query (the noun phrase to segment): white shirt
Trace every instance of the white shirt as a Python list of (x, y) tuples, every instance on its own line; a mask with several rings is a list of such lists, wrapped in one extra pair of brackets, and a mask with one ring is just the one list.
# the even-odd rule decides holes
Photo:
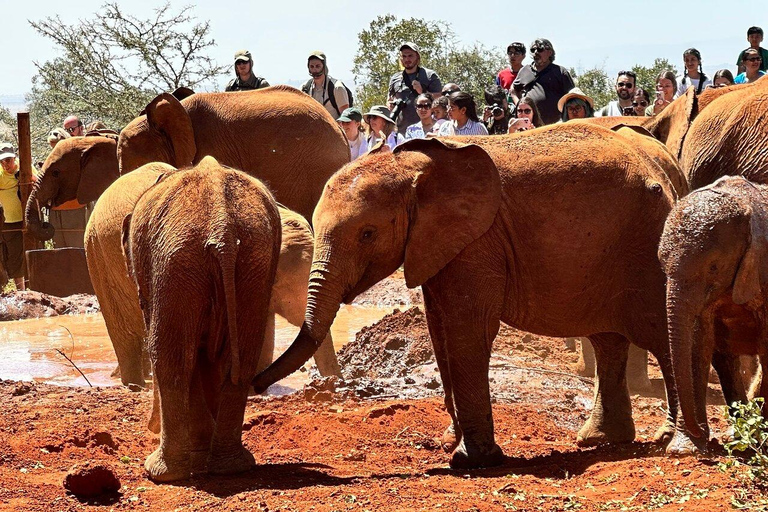
[(349, 141), (350, 151), (351, 157), (351, 161), (355, 160), (366, 153), (367, 153), (368, 149), (368, 145), (364, 136), (361, 132), (355, 141)]
[[(386, 144), (390, 147), (391, 150), (394, 150), (396, 146), (404, 142), (405, 140), (403, 136), (396, 131), (393, 131), (387, 138)], [(372, 133), (370, 134), (367, 140), (368, 150), (372, 149), (375, 145), (380, 139)]]
[(457, 126), (456, 121), (451, 120), (442, 124), (437, 135), (443, 136), (466, 135), (488, 135), (488, 131), (483, 123), (474, 121), (470, 119), (468, 119), (465, 125), (459, 129)]
[(604, 114), (602, 113), (603, 109), (598, 109), (600, 110), (595, 111), (594, 116), (596, 117), (607, 116), (605, 117), (618, 116), (623, 116), (621, 109), (619, 105), (618, 100), (615, 100), (608, 103), (607, 108), (607, 112)]
[[(676, 97), (684, 95), (689, 87), (693, 86), (696, 92), (698, 89), (700, 79), (694, 79), (685, 75), (681, 75), (676, 78), (678, 84), (678, 88), (676, 93)], [(702, 93), (706, 87), (713, 82), (708, 78), (704, 81), (701, 91), (702, 89)], [(685, 83), (682, 82), (685, 77)]]

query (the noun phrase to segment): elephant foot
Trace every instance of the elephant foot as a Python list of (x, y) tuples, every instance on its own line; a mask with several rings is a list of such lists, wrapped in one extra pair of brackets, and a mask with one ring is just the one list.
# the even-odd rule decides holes
[(208, 461), (210, 454), (210, 450), (194, 450), (190, 452), (190, 459), (191, 473), (197, 475), (202, 475), (208, 473)]
[(599, 424), (595, 421), (594, 416), (589, 418), (585, 424), (580, 430), (577, 436), (577, 445), (581, 447), (590, 447), (608, 443), (615, 444), (632, 442), (635, 438), (635, 428), (630, 415), (628, 420), (620, 421), (616, 421), (610, 424), (604, 421)]
[(253, 455), (245, 448), (241, 447), (240, 454), (235, 456), (228, 456), (218, 455), (214, 456), (213, 450), (207, 465), (209, 474), (223, 475), (239, 473), (248, 471), (256, 465)]
[(634, 394), (647, 393), (653, 391), (653, 385), (651, 381), (646, 374), (631, 375), (627, 374), (627, 380), (628, 386), (630, 393)]
[(694, 438), (686, 431), (677, 428), (672, 439), (666, 448), (666, 453), (670, 455), (679, 457), (696, 455), (707, 451), (708, 436), (700, 438)]
[(188, 479), (191, 475), (189, 459), (181, 461), (172, 461), (164, 456), (160, 448), (159, 448), (147, 457), (144, 465), (150, 479), (156, 482), (169, 482)]
[(653, 443), (661, 445), (665, 445), (672, 440), (676, 433), (676, 429), (674, 425), (671, 421), (665, 421), (665, 423), (658, 428), (653, 437), (652, 440)]
[(159, 434), (161, 429), (161, 425), (160, 416), (158, 408), (153, 406), (147, 425), (148, 430), (155, 434)]
[(485, 443), (481, 445), (466, 442), (466, 438), (462, 438), (459, 444), (453, 452), (450, 461), (450, 467), (453, 469), (474, 469), (499, 466), (505, 462), (505, 456), (500, 447), (495, 443), (490, 444)]
[(461, 435), (457, 436), (455, 427), (453, 422), (451, 422), (442, 435), (441, 442), (441, 446), (444, 452), (448, 453), (452, 453), (458, 446), (460, 441)]

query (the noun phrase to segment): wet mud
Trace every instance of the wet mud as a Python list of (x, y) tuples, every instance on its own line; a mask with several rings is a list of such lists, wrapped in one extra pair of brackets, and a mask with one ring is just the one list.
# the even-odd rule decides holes
[[(122, 387), (66, 387), (14, 380), (0, 381), (0, 510), (246, 510), (381, 511), (624, 510), (709, 511), (731, 510), (733, 497), (758, 499), (756, 489), (716, 467), (724, 458), (719, 444), (713, 440), (710, 456), (673, 460), (651, 441), (665, 414), (663, 388), (656, 368), (652, 369), (653, 393), (632, 396), (637, 441), (625, 445), (583, 449), (575, 446), (576, 433), (588, 416), (593, 404), (592, 381), (574, 374), (578, 347), (561, 339), (538, 336), (503, 326), (493, 347), (490, 373), (496, 440), (508, 457), (502, 467), (465, 472), (450, 471), (438, 438), (449, 422), (420, 296), (404, 287), (401, 277), (396, 275), (365, 293), (355, 304), (360, 307), (391, 306), (391, 313), (361, 330), (338, 352), (343, 371), (342, 379), (319, 379), (312, 368), (305, 376), (310, 382), (291, 395), (250, 397), (245, 414), (243, 439), (258, 465), (248, 473), (227, 477), (199, 477), (174, 485), (156, 485), (146, 478), (142, 463), (158, 444), (158, 437), (145, 429), (152, 396), (148, 391), (132, 392)], [(715, 438), (726, 431), (719, 392), (711, 386), (709, 416)], [(98, 474), (85, 482), (83, 496), (67, 490), (63, 482)], [(114, 486), (113, 476), (120, 484), (119, 490), (92, 496), (91, 489)]]

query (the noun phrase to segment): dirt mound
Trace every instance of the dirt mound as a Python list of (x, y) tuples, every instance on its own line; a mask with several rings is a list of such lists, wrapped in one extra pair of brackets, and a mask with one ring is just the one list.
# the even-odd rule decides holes
[(120, 489), (121, 485), (119, 480), (113, 471), (105, 465), (86, 462), (72, 467), (65, 477), (63, 484), (64, 488), (79, 498), (91, 498), (109, 493), (115, 493)]
[(414, 367), (434, 362), (435, 358), (425, 316), (420, 308), (414, 306), (403, 312), (397, 309), (372, 326), (364, 328), (356, 335), (355, 340), (339, 350), (338, 357), (344, 377), (348, 379), (366, 378), (371, 379), (381, 379), (393, 377), (404, 377), (411, 374)]
[(6, 321), (74, 314), (95, 313), (100, 311), (98, 300), (94, 295), (78, 294), (63, 298), (53, 296), (34, 291), (16, 291), (0, 295), (0, 321)]

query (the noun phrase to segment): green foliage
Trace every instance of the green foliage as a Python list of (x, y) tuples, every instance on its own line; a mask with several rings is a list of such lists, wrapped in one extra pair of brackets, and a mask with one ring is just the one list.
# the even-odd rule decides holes
[(484, 102), (483, 93), (485, 86), (492, 84), (495, 74), (504, 66), (506, 61), (501, 51), (495, 48), (488, 48), (478, 43), (468, 47), (459, 46), (456, 35), (446, 22), (411, 18), (399, 20), (391, 13), (372, 20), (368, 28), (358, 34), (358, 49), (354, 59), (353, 73), (356, 77), (357, 90), (355, 98), (364, 110), (374, 105), (386, 103), (390, 77), (401, 70), (399, 63), (399, 46), (407, 40), (420, 46), (421, 65), (435, 71), (444, 83), (455, 82), (464, 90), (474, 95), (479, 108)]
[(60, 57), (41, 63), (35, 62), (38, 71), (27, 99), (29, 105), (33, 146), (33, 160), (41, 160), (50, 149), (45, 138), (52, 127), (60, 126), (66, 116), (76, 113), (85, 124), (99, 119), (109, 127), (118, 130), (138, 115), (150, 100), (160, 92), (173, 90), (180, 86), (202, 88), (226, 71), (226, 66), (216, 66), (205, 52), (216, 44), (209, 36), (209, 22), (197, 22), (189, 6), (173, 12), (169, 2), (155, 9), (144, 18), (126, 14), (118, 2), (107, 2), (91, 17), (68, 26), (57, 16), (29, 23), (39, 34), (51, 40), (60, 52)]
[(726, 444), (725, 448), (729, 455), (733, 456), (735, 452), (743, 452), (749, 457), (746, 462), (747, 466), (747, 472), (750, 478), (764, 484), (768, 484), (768, 422), (763, 416), (762, 411), (764, 404), (764, 398), (758, 397), (746, 403), (734, 402), (731, 406), (728, 421), (734, 432), (734, 439)]
[(655, 84), (657, 76), (664, 71), (671, 70), (676, 76), (678, 72), (677, 68), (664, 58), (656, 58), (652, 66), (648, 67), (642, 66), (638, 64), (632, 67), (632, 71), (637, 74), (637, 78), (636, 85), (648, 91), (652, 102), (655, 91)]
[(615, 85), (614, 80), (609, 78), (603, 67), (600, 67), (578, 72), (573, 68), (569, 70), (576, 86), (580, 88), (585, 94), (593, 99), (596, 111), (606, 105), (611, 101), (616, 99)]

